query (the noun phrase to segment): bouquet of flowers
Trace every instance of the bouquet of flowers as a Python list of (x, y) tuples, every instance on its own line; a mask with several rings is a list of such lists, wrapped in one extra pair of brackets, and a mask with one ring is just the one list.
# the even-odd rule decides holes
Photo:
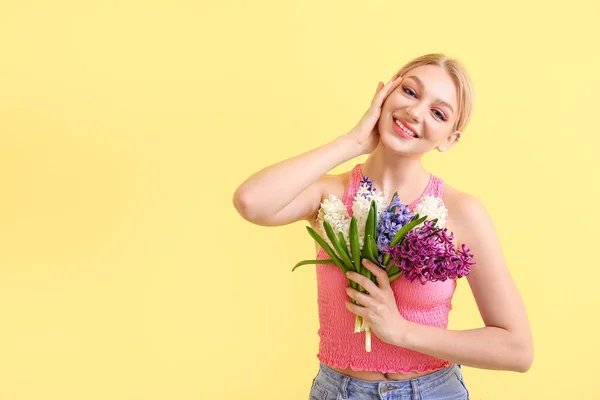
[[(345, 275), (347, 271), (356, 271), (377, 284), (376, 279), (362, 263), (364, 257), (387, 271), (388, 278), (391, 283), (402, 274), (411, 282), (418, 280), (421, 284), (460, 278), (469, 274), (473, 256), (464, 244), (458, 250), (453, 243), (453, 233), (448, 234), (445, 225), (448, 212), (441, 199), (433, 196), (426, 196), (415, 206), (413, 215), (400, 201), (396, 191), (389, 205), (385, 205), (385, 196), (381, 193), (377, 193), (368, 177), (364, 177), (353, 200), (351, 218), (346, 207), (340, 199), (332, 195), (321, 203), (317, 218), (321, 234), (307, 226), (310, 235), (331, 258), (326, 260), (305, 260), (296, 264), (292, 271), (301, 265), (312, 264), (333, 264), (338, 266)], [(371, 332), (369, 326), (360, 316), (356, 316), (354, 333), (365, 332), (365, 351), (371, 351)], [(351, 287), (362, 292), (367, 293), (362, 286), (347, 278)]]

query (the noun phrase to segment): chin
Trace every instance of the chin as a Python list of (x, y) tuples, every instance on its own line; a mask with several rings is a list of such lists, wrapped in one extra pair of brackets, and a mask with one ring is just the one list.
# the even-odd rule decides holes
[(422, 156), (432, 150), (430, 149), (424, 149), (424, 144), (420, 143), (423, 139), (423, 138), (412, 140), (406, 140), (400, 137), (394, 132), (384, 132), (380, 134), (380, 145), (388, 151), (396, 154), (414, 157), (417, 156)]
[(395, 132), (383, 131), (383, 133), (380, 133), (380, 140), (384, 145), (387, 148), (400, 151), (401, 149), (415, 148), (415, 145), (418, 141), (418, 139), (412, 140), (407, 140), (398, 136)]

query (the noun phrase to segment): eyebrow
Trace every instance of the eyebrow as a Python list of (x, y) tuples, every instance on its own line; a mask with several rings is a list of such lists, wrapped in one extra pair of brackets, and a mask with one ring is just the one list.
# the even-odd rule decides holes
[[(422, 90), (424, 90), (424, 85), (422, 81), (419, 77), (413, 75), (406, 78), (412, 78), (417, 84), (420, 88)], [(435, 100), (435, 101), (447, 107), (448, 108), (454, 113), (454, 110), (452, 106), (447, 102), (439, 98)]]

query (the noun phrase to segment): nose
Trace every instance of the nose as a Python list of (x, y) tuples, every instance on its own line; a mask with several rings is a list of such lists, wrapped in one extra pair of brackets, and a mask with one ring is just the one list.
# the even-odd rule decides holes
[(406, 113), (408, 118), (413, 121), (420, 121), (421, 119), (421, 110), (418, 106), (416, 107), (407, 107), (406, 109)]

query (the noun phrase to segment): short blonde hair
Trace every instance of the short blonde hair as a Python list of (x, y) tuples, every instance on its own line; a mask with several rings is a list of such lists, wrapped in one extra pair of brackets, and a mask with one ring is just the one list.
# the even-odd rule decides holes
[(457, 130), (463, 133), (470, 121), (472, 116), (474, 99), (474, 90), (472, 82), (466, 69), (458, 60), (449, 58), (443, 54), (439, 53), (434, 53), (417, 57), (406, 64), (397, 72), (398, 76), (403, 76), (411, 70), (417, 67), (427, 65), (436, 65), (444, 69), (451, 77), (457, 89), (458, 101), (458, 117), (456, 121), (452, 132)]

